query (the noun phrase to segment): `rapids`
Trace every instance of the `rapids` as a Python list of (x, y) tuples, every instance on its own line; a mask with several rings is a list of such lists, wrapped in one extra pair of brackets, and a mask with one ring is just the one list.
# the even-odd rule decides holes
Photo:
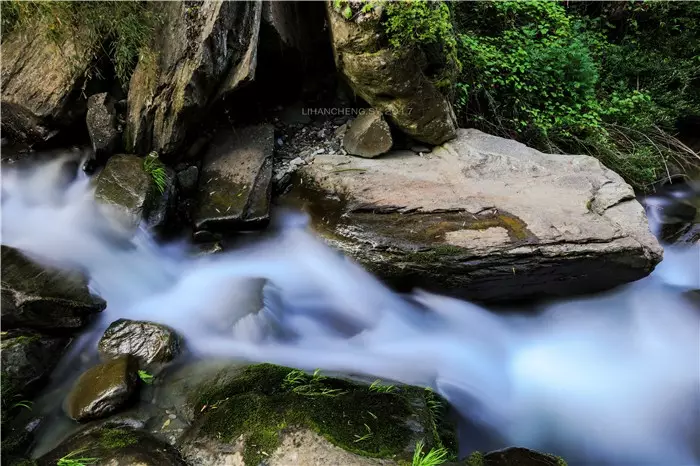
[(190, 350), (199, 357), (275, 363), (295, 367), (378, 377), (403, 383), (431, 387), (446, 397), (472, 430), (489, 433), (484, 438), (463, 434), (463, 449), (487, 449), (515, 445), (561, 454), (572, 464), (647, 465), (686, 466), (700, 464), (697, 441), (700, 436), (700, 311), (690, 295), (700, 288), (700, 247), (666, 247), (665, 259), (649, 277), (601, 295), (540, 304), (526, 312), (495, 313), (474, 304), (417, 290), (409, 296), (395, 294), (353, 262), (330, 249), (307, 230), (305, 217), (286, 212), (272, 231), (252, 244), (221, 254), (197, 257), (184, 242), (159, 246), (143, 229), (133, 233), (120, 230), (93, 201), (91, 181), (83, 175), (75, 176), (63, 159), (36, 166), (4, 169), (2, 183), (2, 243), (21, 249), (40, 262), (86, 272), (93, 290), (107, 301), (108, 307), (67, 359), (98, 337), (107, 325), (118, 318), (149, 320), (171, 326), (183, 335)]

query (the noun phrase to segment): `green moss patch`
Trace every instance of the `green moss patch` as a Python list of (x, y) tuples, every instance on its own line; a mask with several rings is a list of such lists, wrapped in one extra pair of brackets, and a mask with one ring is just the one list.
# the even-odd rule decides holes
[[(424, 396), (424, 389), (400, 387), (390, 393), (380, 392), (342, 380), (323, 377), (318, 372), (313, 375), (283, 367), (265, 364), (246, 367), (235, 378), (214, 384), (206, 383), (196, 394), (194, 405), (197, 413), (200, 432), (224, 442), (233, 442), (245, 435), (244, 459), (246, 464), (257, 464), (267, 455), (271, 454), (279, 443), (280, 432), (285, 428), (302, 427), (315, 431), (337, 446), (362, 456), (408, 458), (407, 446), (415, 442), (415, 433), (405, 423), (416, 411), (411, 401)], [(431, 423), (425, 422), (428, 431)]]
[(102, 448), (107, 449), (124, 448), (138, 443), (138, 437), (133, 433), (127, 430), (112, 428), (106, 428), (98, 430), (98, 442)]

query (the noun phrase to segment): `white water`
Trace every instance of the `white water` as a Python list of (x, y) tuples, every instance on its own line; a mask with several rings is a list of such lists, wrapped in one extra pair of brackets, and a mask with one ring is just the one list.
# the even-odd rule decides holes
[(419, 291), (408, 299), (391, 292), (358, 266), (329, 249), (304, 229), (304, 218), (288, 214), (284, 229), (273, 237), (233, 252), (195, 259), (183, 245), (158, 246), (141, 231), (133, 238), (115, 229), (96, 208), (87, 178), (67, 182), (61, 161), (29, 170), (4, 169), (2, 184), (2, 243), (19, 248), (45, 263), (81, 269), (89, 275), (94, 290), (109, 302), (95, 333), (117, 318), (150, 320), (169, 325), (184, 335), (189, 347), (199, 355), (271, 362), (301, 368), (368, 375), (438, 389), (463, 416), (496, 433), (503, 443), (556, 452), (585, 464), (689, 466), (699, 464), (695, 448), (700, 430), (700, 314), (683, 295), (683, 291), (700, 288), (700, 249), (666, 250), (666, 259), (650, 277), (605, 295), (546, 305), (534, 315), (497, 315), (473, 304)]

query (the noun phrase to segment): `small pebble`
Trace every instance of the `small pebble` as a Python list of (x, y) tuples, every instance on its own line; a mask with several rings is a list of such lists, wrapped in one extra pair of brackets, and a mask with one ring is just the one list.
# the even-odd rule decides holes
[(169, 414), (168, 417), (169, 419), (173, 419), (173, 420), (177, 418), (178, 417), (174, 414)]
[(277, 141), (278, 146), (282, 146), (284, 143), (283, 139), (282, 138), (278, 138)]

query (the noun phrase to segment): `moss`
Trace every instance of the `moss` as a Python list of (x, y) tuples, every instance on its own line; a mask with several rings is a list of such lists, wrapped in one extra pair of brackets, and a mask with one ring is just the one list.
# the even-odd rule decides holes
[(138, 440), (137, 436), (127, 430), (112, 428), (104, 428), (99, 431), (98, 441), (101, 447), (105, 449), (111, 449), (122, 448), (136, 444)]
[(484, 456), (481, 452), (475, 451), (477, 452), (472, 452), (466, 460), (466, 465), (469, 466), (484, 466)]
[(29, 335), (31, 336), (24, 335), (20, 335), (15, 337), (3, 338), (0, 344), (0, 349), (8, 349), (20, 345), (28, 345), (39, 341), (41, 337), (38, 335)]
[(245, 464), (258, 464), (266, 454), (271, 454), (279, 443), (279, 435), (284, 428), (303, 427), (311, 429), (343, 449), (363, 456), (376, 457), (400, 457), (407, 454), (404, 449), (412, 440), (414, 434), (405, 422), (414, 411), (409, 400), (412, 396), (423, 396), (421, 389), (403, 387), (392, 393), (379, 393), (343, 380), (309, 376), (308, 380), (299, 383), (312, 385), (312, 389), (300, 390), (304, 385), (293, 385), (285, 382), (292, 369), (266, 364), (245, 367), (234, 379), (214, 384), (208, 383), (198, 391), (194, 410), (199, 413), (200, 430), (225, 442), (232, 442), (246, 434), (244, 453)]

